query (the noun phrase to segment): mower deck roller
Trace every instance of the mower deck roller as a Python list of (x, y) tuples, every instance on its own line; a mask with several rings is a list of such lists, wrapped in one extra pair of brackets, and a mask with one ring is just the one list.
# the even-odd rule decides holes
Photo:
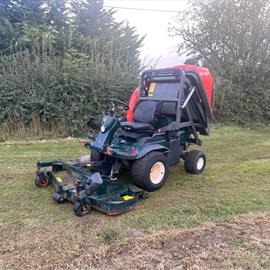
[[(133, 97), (130, 107), (122, 101), (115, 99), (110, 99), (111, 107), (107, 115), (103, 117), (100, 130), (92, 142), (84, 142), (84, 146), (90, 150), (91, 154), (86, 157), (68, 163), (60, 161), (44, 162), (38, 164), (36, 184), (41, 187), (50, 184), (56, 189), (53, 195), (54, 200), (58, 202), (71, 201), (74, 205), (74, 212), (80, 216), (87, 214), (92, 208), (110, 215), (121, 214), (130, 210), (137, 205), (139, 198), (145, 198), (149, 192), (157, 190), (165, 184), (169, 171), (169, 167), (177, 165), (182, 158), (186, 172), (196, 174), (203, 173), (206, 163), (206, 155), (198, 150), (187, 151), (189, 146), (193, 144), (200, 146), (202, 142), (198, 135), (209, 135), (210, 125), (212, 118), (213, 100), (212, 77), (208, 70), (203, 68), (190, 66), (182, 66), (175, 68), (152, 70), (142, 72), (135, 103)], [(132, 182), (128, 184), (121, 182), (116, 176), (122, 169), (130, 171)], [(71, 186), (59, 176), (57, 176), (65, 171), (71, 180)], [(129, 122), (124, 116), (128, 110)]]

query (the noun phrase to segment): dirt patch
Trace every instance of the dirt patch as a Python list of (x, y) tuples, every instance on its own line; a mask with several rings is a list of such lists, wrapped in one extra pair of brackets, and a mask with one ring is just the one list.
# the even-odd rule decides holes
[(13, 178), (4, 174), (0, 172), (0, 180), (8, 180), (13, 179)]
[[(102, 241), (97, 244), (96, 236), (90, 233), (92, 225), (82, 219), (74, 223), (70, 231), (63, 230), (60, 238), (58, 232), (61, 228), (54, 228), (54, 232), (46, 233), (37, 228), (22, 234), (18, 232), (11, 232), (14, 240), (8, 244), (0, 245), (0, 269), (118, 269), (178, 269), (193, 270), (216, 269), (270, 269), (270, 213), (257, 215), (248, 215), (242, 216), (229, 223), (206, 223), (194, 229), (186, 230), (177, 230), (142, 232), (138, 234), (135, 230), (130, 236), (130, 240), (126, 239), (124, 244), (111, 241), (111, 232), (109, 238), (104, 236)], [(79, 224), (84, 226), (84, 231), (75, 232)], [(1, 241), (5, 242), (10, 234), (5, 234)], [(27, 221), (30, 225), (34, 222)]]
[(97, 261), (95, 265), (96, 269), (123, 269), (127, 267), (134, 269), (187, 269), (191, 270), (212, 269), (267, 269), (270, 265), (270, 213), (263, 215), (252, 215), (244, 216), (230, 223), (223, 224), (213, 223), (204, 224), (203, 226), (192, 230), (180, 231), (157, 232), (134, 240), (122, 246), (117, 247), (113, 246), (106, 252), (105, 259)]

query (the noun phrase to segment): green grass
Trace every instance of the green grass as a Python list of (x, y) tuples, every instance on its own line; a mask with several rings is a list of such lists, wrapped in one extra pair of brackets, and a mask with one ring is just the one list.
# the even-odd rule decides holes
[[(97, 254), (108, 244), (125, 242), (138, 234), (144, 234), (154, 230), (162, 230), (194, 227), (206, 221), (227, 221), (242, 213), (269, 211), (270, 207), (270, 128), (254, 130), (235, 127), (228, 127), (216, 126), (210, 137), (202, 138), (204, 143), (202, 149), (207, 155), (208, 163), (205, 172), (201, 175), (189, 175), (184, 171), (182, 161), (179, 166), (170, 169), (170, 174), (166, 184), (161, 190), (151, 194), (149, 198), (140, 202), (139, 206), (134, 211), (118, 217), (111, 218), (94, 211), (85, 217), (79, 218), (74, 215), (70, 203), (58, 205), (51, 200), (51, 188), (37, 189), (34, 184), (35, 166), (37, 160), (61, 159), (68, 160), (87, 153), (87, 150), (81, 147), (77, 140), (23, 141), (0, 143), (0, 236), (1, 240), (0, 251), (6, 249), (10, 250), (10, 254), (6, 252), (2, 265), (12, 265), (15, 250), (25, 250), (19, 255), (28, 258), (26, 252), (30, 252), (36, 244), (40, 250), (65, 250), (65, 256), (71, 256), (70, 252), (84, 247), (79, 246), (82, 241)], [(30, 239), (34, 236), (39, 237), (40, 241)], [(16, 235), (18, 243), (13, 242)], [(70, 250), (67, 243), (74, 247)]]

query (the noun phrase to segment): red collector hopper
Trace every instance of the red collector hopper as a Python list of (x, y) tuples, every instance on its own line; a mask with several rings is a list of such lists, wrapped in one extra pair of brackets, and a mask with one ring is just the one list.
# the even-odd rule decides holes
[(194, 71), (198, 72), (208, 99), (209, 105), (211, 109), (212, 113), (213, 112), (214, 106), (214, 97), (213, 82), (213, 78), (209, 70), (206, 68), (198, 66), (190, 65), (179, 65), (181, 66), (176, 66), (176, 68), (180, 68), (184, 70), (190, 71)]
[[(202, 87), (206, 95), (208, 102), (208, 106), (207, 106), (211, 112), (213, 112), (214, 106), (214, 95), (213, 82), (213, 78), (209, 70), (206, 68), (198, 66), (190, 65), (180, 65), (175, 67), (175, 68), (184, 69), (187, 74), (191, 72), (194, 72), (198, 74), (201, 81)], [(130, 99), (129, 104), (129, 109), (127, 113), (127, 120), (131, 122), (133, 121), (133, 114), (137, 101), (139, 97), (139, 92), (138, 88), (136, 88), (133, 93)]]

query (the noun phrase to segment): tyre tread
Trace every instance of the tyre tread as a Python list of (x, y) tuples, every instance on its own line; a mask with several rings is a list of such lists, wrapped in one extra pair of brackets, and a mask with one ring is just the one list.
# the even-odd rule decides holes
[[(205, 167), (206, 162), (206, 158), (203, 152), (202, 152), (198, 150), (192, 150), (186, 154), (185, 159), (184, 165), (186, 172), (194, 174), (198, 174), (202, 173)], [(203, 156), (205, 162), (204, 167), (200, 170), (198, 170), (196, 166), (197, 166), (197, 161), (199, 157)]]
[[(132, 166), (131, 171), (133, 182), (138, 187), (148, 191), (153, 191), (157, 189), (161, 188), (166, 180), (168, 173), (168, 169), (166, 161), (166, 157), (161, 153), (156, 151), (153, 151), (148, 154), (142, 158), (135, 161)], [(157, 159), (162, 160), (165, 166), (166, 175), (165, 176), (165, 180), (163, 180), (161, 185), (154, 189), (151, 186), (151, 184), (147, 184), (147, 182), (145, 182), (146, 177), (146, 170), (148, 165), (151, 161), (153, 159)]]

